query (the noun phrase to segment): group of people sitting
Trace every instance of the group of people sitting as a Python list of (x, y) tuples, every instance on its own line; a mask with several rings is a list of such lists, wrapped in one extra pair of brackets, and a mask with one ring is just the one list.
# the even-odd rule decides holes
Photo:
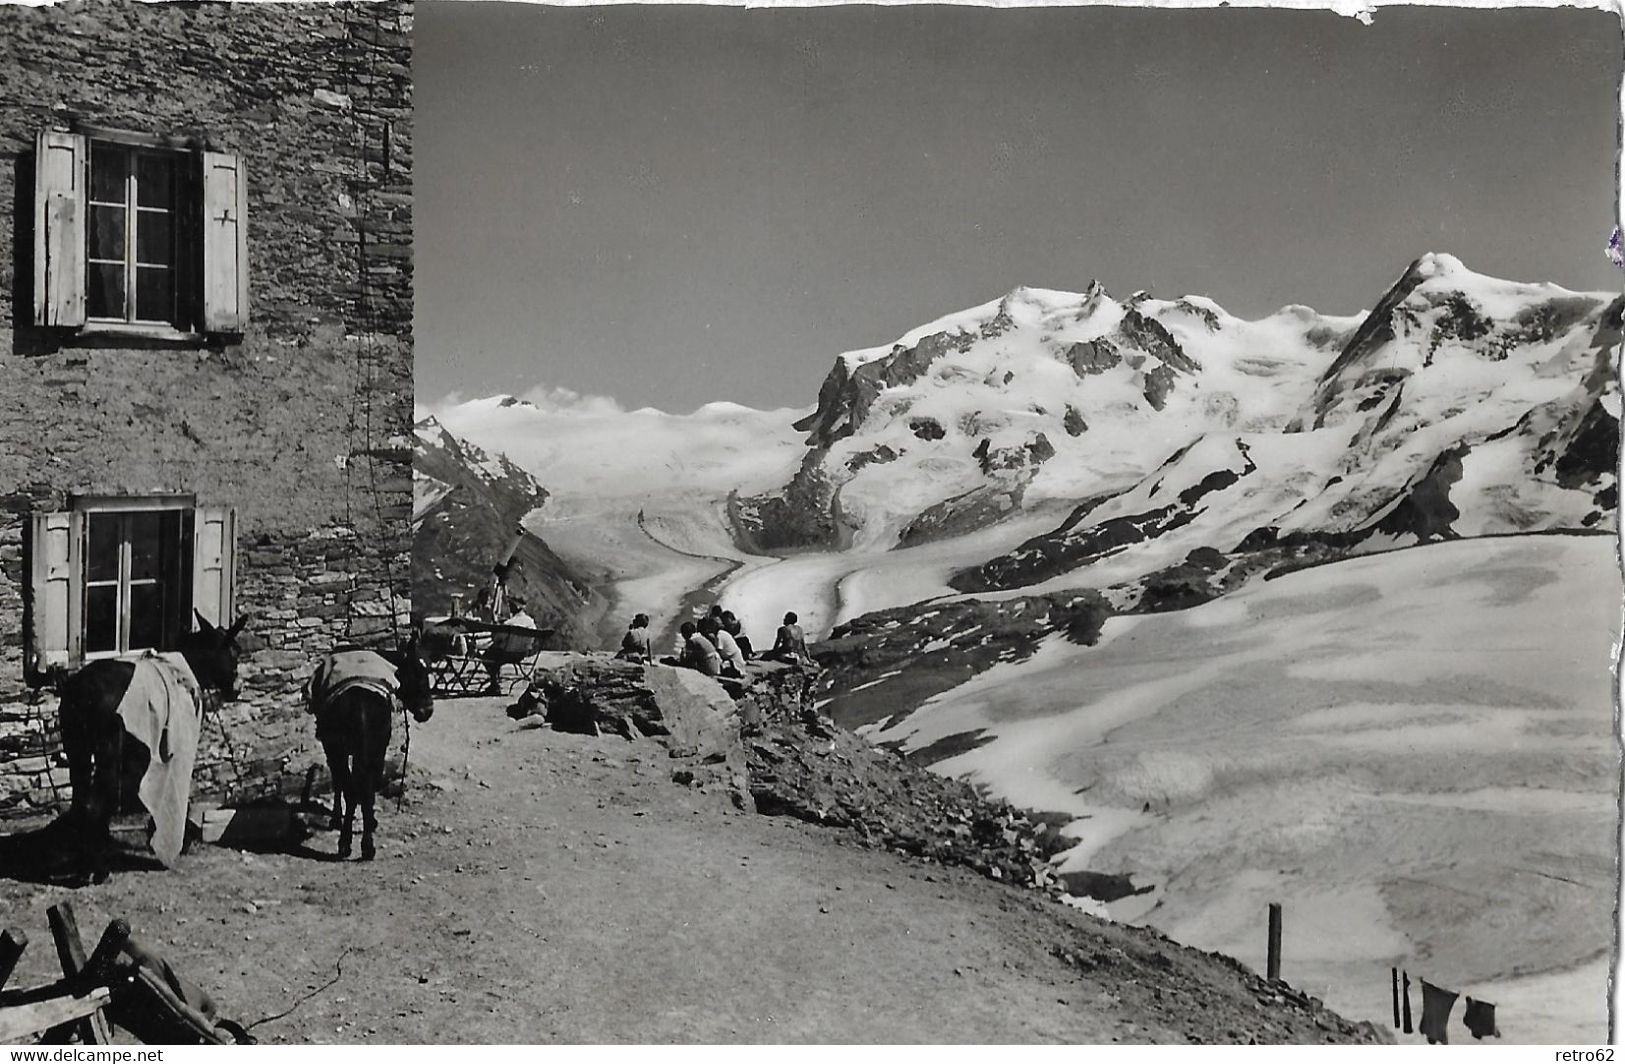
[[(713, 677), (742, 678), (746, 662), (758, 657), (738, 617), (715, 604), (708, 614), (697, 621), (684, 621), (679, 628), (679, 641), (674, 654), (660, 659), (660, 663), (691, 668)], [(777, 632), (773, 649), (759, 655), (759, 659), (803, 666), (813, 665), (796, 612), (787, 612)], [(656, 662), (649, 616), (641, 612), (633, 618), (616, 657), (646, 663)]]

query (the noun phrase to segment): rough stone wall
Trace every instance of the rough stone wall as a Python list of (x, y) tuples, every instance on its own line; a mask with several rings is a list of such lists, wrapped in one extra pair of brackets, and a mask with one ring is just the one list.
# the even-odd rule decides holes
[[(55, 695), (23, 684), (24, 530), (30, 513), (62, 508), (73, 494), (184, 493), (237, 511), (237, 607), (254, 616), (243, 639), (242, 699), (206, 725), (198, 770), (202, 792), (230, 796), (278, 787), (282, 768), (301, 774), (312, 748), (296, 692), (314, 656), (340, 640), (389, 641), (410, 610), (412, 281), (410, 5), (398, 2), (349, 4), (148, 4), (97, 2), (38, 8), (0, 6), (0, 200), (12, 208), (0, 213), (0, 816), (38, 810), (66, 797), (64, 770), (54, 741)], [(32, 327), (33, 147), (37, 130), (72, 119), (108, 128), (196, 137), (244, 158), (248, 182), (251, 323), (238, 341), (206, 344), (75, 339)]]

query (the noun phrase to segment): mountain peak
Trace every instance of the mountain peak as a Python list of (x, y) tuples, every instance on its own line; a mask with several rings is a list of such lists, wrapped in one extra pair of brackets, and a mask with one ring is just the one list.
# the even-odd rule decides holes
[(1465, 266), (1459, 258), (1450, 254), (1430, 251), (1421, 256), (1412, 267), (1422, 278), (1432, 279), (1465, 274), (1471, 276), (1477, 276)]

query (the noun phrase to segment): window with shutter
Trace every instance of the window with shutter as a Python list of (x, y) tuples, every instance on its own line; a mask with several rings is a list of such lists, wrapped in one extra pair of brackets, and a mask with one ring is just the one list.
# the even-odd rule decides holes
[(194, 623), (194, 610), (215, 624), (233, 616), (235, 549), (234, 511), (228, 508), (193, 507), (189, 497), (96, 498), (78, 499), (71, 511), (33, 515), (26, 542), (31, 578), (24, 618), (28, 651), (24, 674), (31, 683), (43, 683), (90, 660), (152, 649), (171, 650)]
[(177, 147), (162, 138), (106, 131), (68, 132), (50, 130), (39, 133), (36, 147), (34, 324), (90, 332), (123, 332), (179, 339), (205, 333), (241, 333), (248, 321), (247, 194), (242, 159), (230, 154)]

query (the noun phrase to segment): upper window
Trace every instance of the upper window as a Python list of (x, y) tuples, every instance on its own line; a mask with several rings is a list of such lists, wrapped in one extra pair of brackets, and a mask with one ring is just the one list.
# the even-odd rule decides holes
[(177, 252), (179, 195), (176, 154), (145, 151), (94, 141), (90, 145), (87, 316), (89, 320), (175, 324), (182, 320), (177, 302), (176, 272), (181, 257)]
[(234, 614), (234, 515), (230, 509), (194, 507), (190, 496), (99, 497), (76, 500), (69, 511), (34, 514), (25, 543), (31, 580), (25, 616), (26, 674), (39, 681), (92, 660), (146, 650), (172, 650), (194, 623), (194, 610), (216, 624), (225, 624)]
[(39, 134), (36, 152), (34, 298), (35, 324), (88, 331), (122, 331), (164, 336), (241, 332), (247, 321), (246, 185), (241, 159), (230, 154), (175, 148), (156, 137), (115, 133), (73, 133), (51, 130)]

